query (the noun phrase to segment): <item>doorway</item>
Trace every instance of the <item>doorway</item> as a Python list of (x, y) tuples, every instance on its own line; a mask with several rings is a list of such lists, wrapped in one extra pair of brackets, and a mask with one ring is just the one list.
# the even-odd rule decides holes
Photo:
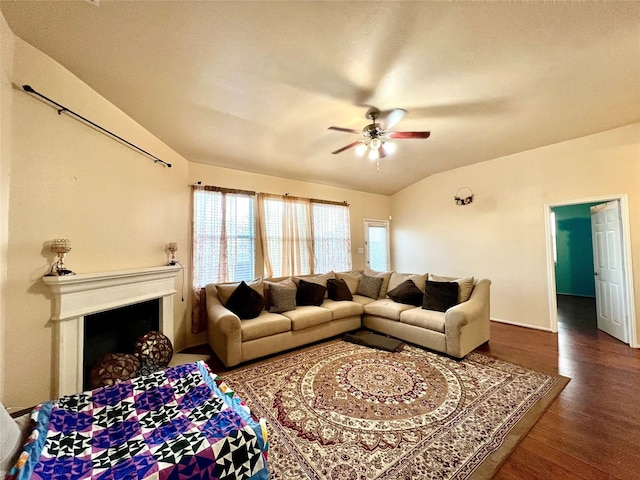
[(380, 271), (388, 271), (390, 268), (390, 247), (389, 222), (385, 220), (380, 220), (364, 219), (365, 235), (364, 234), (365, 243), (365, 266), (371, 270)]
[[(592, 198), (545, 206), (548, 244), (547, 245), (549, 292), (549, 303), (552, 332), (558, 332), (558, 322), (595, 322), (602, 310), (596, 308), (595, 296), (599, 296), (600, 308), (604, 297), (601, 291), (596, 295), (596, 277), (594, 273), (598, 270), (594, 265), (594, 252), (597, 248), (591, 241), (591, 207), (611, 202), (619, 206), (620, 215), (621, 241), (620, 255), (624, 280), (624, 290), (620, 295), (626, 307), (626, 320), (624, 340), (632, 347), (638, 347), (635, 341), (635, 315), (631, 266), (628, 204), (626, 195), (616, 197)], [(564, 323), (563, 328), (572, 326)], [(593, 310), (595, 317), (591, 314)]]
[(597, 328), (596, 313), (596, 297), (594, 272), (593, 249), (590, 208), (600, 202), (556, 206), (551, 208), (552, 222), (552, 234), (555, 251), (554, 266), (557, 307), (559, 328), (568, 329), (578, 329), (595, 332)]

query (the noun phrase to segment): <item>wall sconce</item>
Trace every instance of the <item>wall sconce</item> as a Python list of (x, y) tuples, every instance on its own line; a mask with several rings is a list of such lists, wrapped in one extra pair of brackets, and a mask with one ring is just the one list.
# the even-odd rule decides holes
[(177, 242), (170, 242), (167, 246), (167, 250), (170, 252), (171, 256), (170, 260), (169, 265), (175, 265), (178, 263), (175, 259), (175, 253), (177, 252), (178, 248)]
[(58, 256), (58, 258), (51, 268), (47, 276), (56, 276), (75, 275), (75, 273), (65, 267), (64, 263), (64, 258), (66, 254), (71, 250), (71, 247), (69, 239), (54, 239), (50, 246), (51, 250), (55, 252)]
[[(456, 205), (462, 206), (467, 205), (473, 202), (473, 194), (472, 190), (468, 187), (462, 187), (457, 190), (457, 191), (454, 198), (455, 200)], [(460, 192), (463, 191), (468, 194), (467, 196), (463, 197), (459, 196)]]

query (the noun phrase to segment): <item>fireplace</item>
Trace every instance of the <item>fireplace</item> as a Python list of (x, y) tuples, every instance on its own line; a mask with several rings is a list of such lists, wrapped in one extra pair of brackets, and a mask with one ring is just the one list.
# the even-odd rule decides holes
[(159, 330), (159, 301), (156, 299), (84, 316), (84, 338), (83, 343), (84, 347), (83, 362), (83, 390), (90, 389), (90, 373), (94, 365), (107, 353), (133, 353), (136, 340), (147, 332)]
[[(157, 328), (173, 342), (173, 295), (175, 294), (174, 279), (181, 266), (164, 266), (133, 270), (65, 276), (46, 276), (42, 279), (51, 289), (54, 299), (52, 319), (54, 325), (53, 350), (53, 393), (54, 397), (80, 392), (84, 389), (85, 343), (85, 333), (96, 330), (105, 330), (103, 324), (110, 321), (102, 312), (146, 303), (152, 301), (157, 305)], [(102, 325), (96, 326), (92, 323), (97, 321)]]

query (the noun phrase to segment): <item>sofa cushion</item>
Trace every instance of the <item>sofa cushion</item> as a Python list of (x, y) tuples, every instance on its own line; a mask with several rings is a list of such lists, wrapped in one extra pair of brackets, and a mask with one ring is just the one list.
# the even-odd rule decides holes
[(376, 301), (376, 299), (356, 294), (354, 294), (353, 297), (352, 301), (364, 306), (375, 301)]
[(445, 333), (445, 314), (442, 312), (431, 310), (427, 310), (420, 308), (414, 308), (401, 312), (399, 322), (443, 333)]
[(347, 284), (344, 279), (328, 279), (327, 282), (328, 298), (335, 301), (351, 301), (353, 297), (351, 292)]
[(425, 284), (428, 278), (428, 274), (405, 274), (393, 272), (390, 278), (389, 282), (387, 296), (388, 292), (392, 290), (407, 280), (412, 280), (415, 285), (422, 291), (424, 291)]
[(385, 298), (391, 276), (393, 272), (392, 271), (384, 272), (380, 272), (366, 268), (364, 272), (365, 275), (369, 276), (382, 278), (383, 280), (379, 294), (378, 298)]
[(249, 286), (243, 281), (233, 292), (229, 298), (225, 306), (234, 313), (241, 319), (251, 319), (257, 317), (264, 308), (265, 302), (264, 297), (253, 288)]
[(294, 310), (296, 307), (296, 302), (297, 288), (294, 286), (287, 286), (275, 283), (269, 287), (269, 294), (271, 306), (270, 306), (268, 311), (272, 313), (281, 313), (290, 310)]
[(461, 303), (467, 301), (470, 297), (474, 287), (474, 277), (459, 278), (457, 279), (454, 277), (445, 277), (429, 274), (429, 280), (436, 281), (447, 282), (454, 281), (458, 283), (459, 287), (458, 301)]
[[(216, 284), (216, 289), (219, 299), (222, 304), (226, 306), (227, 302), (231, 295), (240, 284), (240, 282), (236, 282), (234, 283), (224, 283)], [(258, 292), (262, 296), (264, 296), (263, 283), (263, 279), (260, 277), (256, 279), (251, 281), (245, 282), (246, 284)]]
[(369, 276), (365, 274), (361, 278), (357, 289), (356, 294), (369, 297), (375, 299), (379, 298), (379, 294), (383, 281), (382, 277), (375, 277)]
[(332, 319), (336, 320), (349, 317), (362, 315), (363, 311), (363, 306), (357, 302), (351, 301), (335, 301), (327, 298), (322, 304), (321, 307), (330, 310), (332, 313)]
[(401, 311), (402, 312), (409, 309), (415, 308), (414, 306), (395, 302), (393, 300), (386, 298), (388, 299), (379, 299), (364, 306), (364, 312), (365, 314), (377, 316), (393, 320), (399, 320)]
[(291, 330), (295, 331), (329, 322), (332, 320), (332, 312), (328, 309), (316, 306), (299, 306), (294, 310), (281, 313), (291, 320)]
[(256, 339), (291, 331), (291, 323), (290, 319), (282, 315), (274, 313), (270, 313), (266, 311), (262, 311), (258, 317), (241, 322), (241, 328), (242, 340), (243, 342)]
[(320, 284), (299, 279), (296, 297), (296, 304), (300, 306), (311, 305), (317, 306), (321, 305), (325, 297), (326, 288)]
[(346, 282), (352, 295), (356, 293), (362, 275), (359, 271), (349, 272), (350, 273), (344, 272), (335, 274), (337, 279), (341, 279)]
[(444, 312), (453, 306), (458, 305), (459, 286), (457, 282), (445, 282), (427, 281), (424, 294), (422, 306), (423, 309)]
[(420, 306), (423, 301), (423, 291), (418, 288), (412, 279), (408, 279), (387, 293), (388, 297), (396, 302), (416, 306)]

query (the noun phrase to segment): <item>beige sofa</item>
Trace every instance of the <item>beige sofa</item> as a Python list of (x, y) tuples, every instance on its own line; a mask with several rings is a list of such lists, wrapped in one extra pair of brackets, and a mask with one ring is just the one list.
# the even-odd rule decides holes
[[(400, 274), (395, 272), (375, 273), (384, 279), (378, 298), (371, 298), (357, 293), (358, 277), (363, 272), (331, 273), (317, 276), (299, 276), (302, 280), (323, 284), (329, 278), (344, 279), (352, 294), (352, 300), (337, 301), (325, 298), (319, 306), (312, 305), (298, 306), (291, 310), (278, 313), (271, 313), (265, 309), (255, 318), (243, 320), (223, 305), (221, 290), (227, 291), (230, 284), (210, 284), (206, 286), (206, 303), (208, 319), (208, 341), (214, 352), (226, 366), (234, 366), (244, 362), (304, 345), (362, 328), (372, 330), (458, 358), (462, 358), (473, 349), (489, 340), (490, 308), (490, 281), (486, 279), (465, 279), (470, 295), (467, 299), (443, 312), (430, 310), (417, 306), (395, 302), (386, 295), (398, 284), (411, 278), (416, 285), (424, 287), (427, 275)], [(267, 298), (272, 283), (291, 282), (287, 278), (265, 279), (262, 288)], [(458, 279), (431, 276), (439, 281), (453, 281)]]

